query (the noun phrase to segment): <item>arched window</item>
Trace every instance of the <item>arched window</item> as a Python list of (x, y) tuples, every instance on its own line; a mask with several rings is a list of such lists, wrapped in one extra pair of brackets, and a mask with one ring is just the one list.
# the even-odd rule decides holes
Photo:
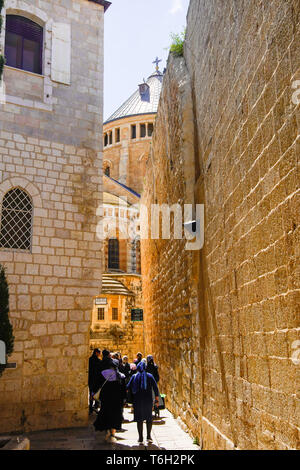
[(119, 269), (120, 264), (119, 259), (119, 241), (116, 239), (110, 239), (108, 243), (108, 269)]
[(6, 30), (5, 47), (6, 65), (42, 75), (43, 36), (43, 28), (34, 22), (24, 17), (15, 15), (7, 15), (6, 20)]
[(1, 217), (0, 240), (0, 248), (4, 248), (25, 250), (29, 251), (31, 248), (32, 226), (33, 214), (33, 207), (31, 199), (28, 194), (19, 188), (16, 188), (11, 190), (4, 196), (2, 204)]
[(105, 169), (105, 175), (109, 177), (110, 177), (110, 168), (108, 165)]

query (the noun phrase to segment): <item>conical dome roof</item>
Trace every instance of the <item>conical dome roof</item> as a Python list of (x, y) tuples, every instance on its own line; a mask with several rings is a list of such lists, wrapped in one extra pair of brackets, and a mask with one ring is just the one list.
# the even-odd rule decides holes
[(112, 276), (107, 275), (103, 275), (102, 282), (102, 288), (101, 292), (102, 294), (113, 295), (120, 295), (133, 296), (134, 294), (120, 281), (116, 279)]
[(139, 86), (139, 87), (130, 98), (111, 115), (104, 124), (106, 124), (119, 119), (131, 116), (141, 115), (148, 114), (156, 114), (158, 109), (159, 100), (162, 87), (163, 78), (163, 74), (157, 70), (154, 74), (149, 77), (147, 81)]

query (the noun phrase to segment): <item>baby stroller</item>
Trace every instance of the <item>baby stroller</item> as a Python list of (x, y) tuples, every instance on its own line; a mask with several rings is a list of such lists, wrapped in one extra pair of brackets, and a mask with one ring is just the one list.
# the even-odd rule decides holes
[(160, 416), (160, 410), (164, 410), (165, 408), (165, 399), (166, 395), (162, 394), (163, 395), (159, 395), (159, 403), (154, 402), (154, 409), (155, 419), (159, 418)]

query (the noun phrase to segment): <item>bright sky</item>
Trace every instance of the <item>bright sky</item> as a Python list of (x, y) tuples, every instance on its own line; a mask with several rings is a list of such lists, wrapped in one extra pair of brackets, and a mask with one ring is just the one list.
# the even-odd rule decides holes
[(164, 61), (159, 65), (162, 72), (168, 56), (168, 48), (171, 43), (170, 33), (181, 33), (185, 27), (189, 0), (110, 0), (112, 4), (105, 14), (105, 60), (104, 103), (104, 119), (106, 119), (136, 90), (138, 85), (154, 71), (156, 67), (152, 63), (157, 56)]

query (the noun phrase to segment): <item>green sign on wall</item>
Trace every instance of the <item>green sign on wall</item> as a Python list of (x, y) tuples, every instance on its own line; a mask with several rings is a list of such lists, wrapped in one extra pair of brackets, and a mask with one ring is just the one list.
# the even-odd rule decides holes
[(132, 309), (131, 312), (131, 321), (135, 322), (142, 321), (143, 321), (143, 309)]

